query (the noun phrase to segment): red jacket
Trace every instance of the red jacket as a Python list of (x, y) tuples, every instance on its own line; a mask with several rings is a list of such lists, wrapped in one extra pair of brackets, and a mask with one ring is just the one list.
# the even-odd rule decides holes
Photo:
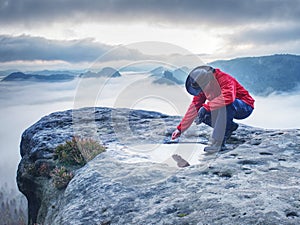
[(214, 77), (215, 79), (210, 82), (199, 95), (194, 97), (185, 115), (180, 123), (176, 128), (182, 132), (183, 132), (190, 127), (197, 115), (199, 110), (202, 106), (208, 111), (212, 111), (233, 103), (236, 98), (242, 100), (247, 104), (254, 108), (254, 99), (250, 95), (248, 91), (234, 78), (228, 74), (225, 73), (218, 69), (215, 69)]

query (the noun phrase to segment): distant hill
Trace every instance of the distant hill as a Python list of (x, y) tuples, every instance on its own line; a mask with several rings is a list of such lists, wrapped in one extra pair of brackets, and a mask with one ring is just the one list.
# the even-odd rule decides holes
[(155, 68), (150, 71), (151, 76), (160, 77), (162, 77), (165, 70), (166, 71), (170, 71), (171, 69), (166, 67), (160, 66), (156, 68)]
[(185, 84), (185, 82), (189, 72), (189, 69), (186, 67), (183, 67), (179, 68), (173, 71), (173, 76), (183, 84)]
[(106, 67), (101, 70), (102, 71), (96, 72), (88, 71), (84, 73), (82, 73), (81, 72), (80, 77), (85, 78), (91, 78), (108, 77), (113, 77), (113, 78), (117, 77), (121, 77), (121, 74), (115, 69), (110, 67)]
[(187, 76), (188, 75), (186, 67), (176, 69), (173, 71), (172, 71), (167, 68), (162, 67), (158, 67), (150, 71), (150, 73), (152, 77), (157, 77), (153, 82), (153, 83), (160, 84), (166, 84), (170, 85), (175, 84), (184, 84)]
[(1, 70), (0, 73), (0, 79), (7, 76), (12, 73), (15, 72), (19, 72), (19, 70)]
[(163, 71), (162, 76), (159, 78), (153, 81), (153, 83), (158, 84), (165, 84), (169, 85), (178, 84), (182, 84), (182, 82), (176, 79), (170, 71), (166, 70), (167, 71)]
[(62, 74), (74, 76), (79, 76), (77, 75), (81, 72), (76, 71), (62, 70), (43, 70), (39, 71), (28, 71), (28, 73), (33, 74), (41, 75), (45, 75), (49, 76), (47, 75), (58, 74)]
[(285, 54), (283, 55), (276, 55), (257, 57), (252, 57), (238, 58), (230, 60), (217, 60), (208, 64), (214, 67), (219, 68), (223, 71), (228, 73), (232, 75), (244, 86), (251, 92), (255, 94), (264, 95), (269, 94), (273, 92), (286, 92), (294, 90), (300, 83), (300, 56), (294, 55)]
[(45, 75), (31, 74), (27, 74), (20, 72), (13, 72), (1, 80), (4, 81), (25, 81), (44, 82), (60, 82), (69, 81), (74, 79), (74, 76), (67, 74), (57, 74)]

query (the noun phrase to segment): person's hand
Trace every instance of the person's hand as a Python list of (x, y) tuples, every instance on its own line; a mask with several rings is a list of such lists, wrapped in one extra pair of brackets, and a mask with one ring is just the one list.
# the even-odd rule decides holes
[(181, 131), (177, 129), (172, 133), (172, 135), (171, 139), (173, 140), (179, 137), (180, 137), (181, 133)]
[(198, 125), (202, 123), (204, 119), (205, 115), (207, 112), (204, 107), (201, 107), (198, 112), (197, 118), (195, 120), (196, 125)]

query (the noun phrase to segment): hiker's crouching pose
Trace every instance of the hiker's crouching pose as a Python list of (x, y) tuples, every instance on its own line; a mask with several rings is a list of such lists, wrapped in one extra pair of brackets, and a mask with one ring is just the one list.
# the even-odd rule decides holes
[(194, 96), (192, 101), (179, 125), (172, 135), (172, 139), (176, 139), (186, 130), (190, 127), (194, 120), (196, 124), (201, 124), (202, 122), (214, 128), (209, 145), (203, 150), (210, 153), (216, 152), (224, 148), (226, 141), (238, 127), (237, 123), (233, 122), (233, 119), (245, 119), (251, 114), (254, 108), (254, 100), (246, 89), (234, 78), (218, 69), (208, 66), (199, 66), (192, 70), (189, 74), (186, 80), (185, 86), (188, 93)]

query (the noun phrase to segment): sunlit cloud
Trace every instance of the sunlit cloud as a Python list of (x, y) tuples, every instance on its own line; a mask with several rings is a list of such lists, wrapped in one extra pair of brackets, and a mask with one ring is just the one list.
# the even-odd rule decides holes
[[(56, 49), (56, 40), (69, 41), (60, 46), (63, 50), (61, 58), (75, 61), (90, 60), (104, 48), (119, 45), (126, 45), (137, 42), (146, 41), (161, 41), (177, 45), (187, 49), (195, 54), (203, 55), (206, 62), (213, 60), (245, 56), (254, 56), (285, 53), (299, 54), (299, 26), (300, 12), (298, 0), (275, 1), (264, 0), (246, 1), (229, 0), (223, 1), (216, 0), (190, 1), (144, 1), (132, 0), (100, 1), (90, 0), (82, 2), (78, 0), (70, 1), (57, 0), (45, 1), (30, 0), (25, 2), (20, 0), (5, 0), (0, 3), (0, 35), (19, 36), (24, 34), (33, 37), (34, 41), (33, 46), (40, 42), (36, 37), (44, 38)], [(73, 40), (72, 46), (80, 47), (83, 55), (72, 53), (70, 44)], [(39, 54), (45, 54), (41, 60), (49, 56), (40, 45)], [(29, 60), (35, 58), (33, 49), (27, 53)], [(94, 50), (88, 50), (91, 46)], [(68, 56), (72, 55), (72, 59)]]

